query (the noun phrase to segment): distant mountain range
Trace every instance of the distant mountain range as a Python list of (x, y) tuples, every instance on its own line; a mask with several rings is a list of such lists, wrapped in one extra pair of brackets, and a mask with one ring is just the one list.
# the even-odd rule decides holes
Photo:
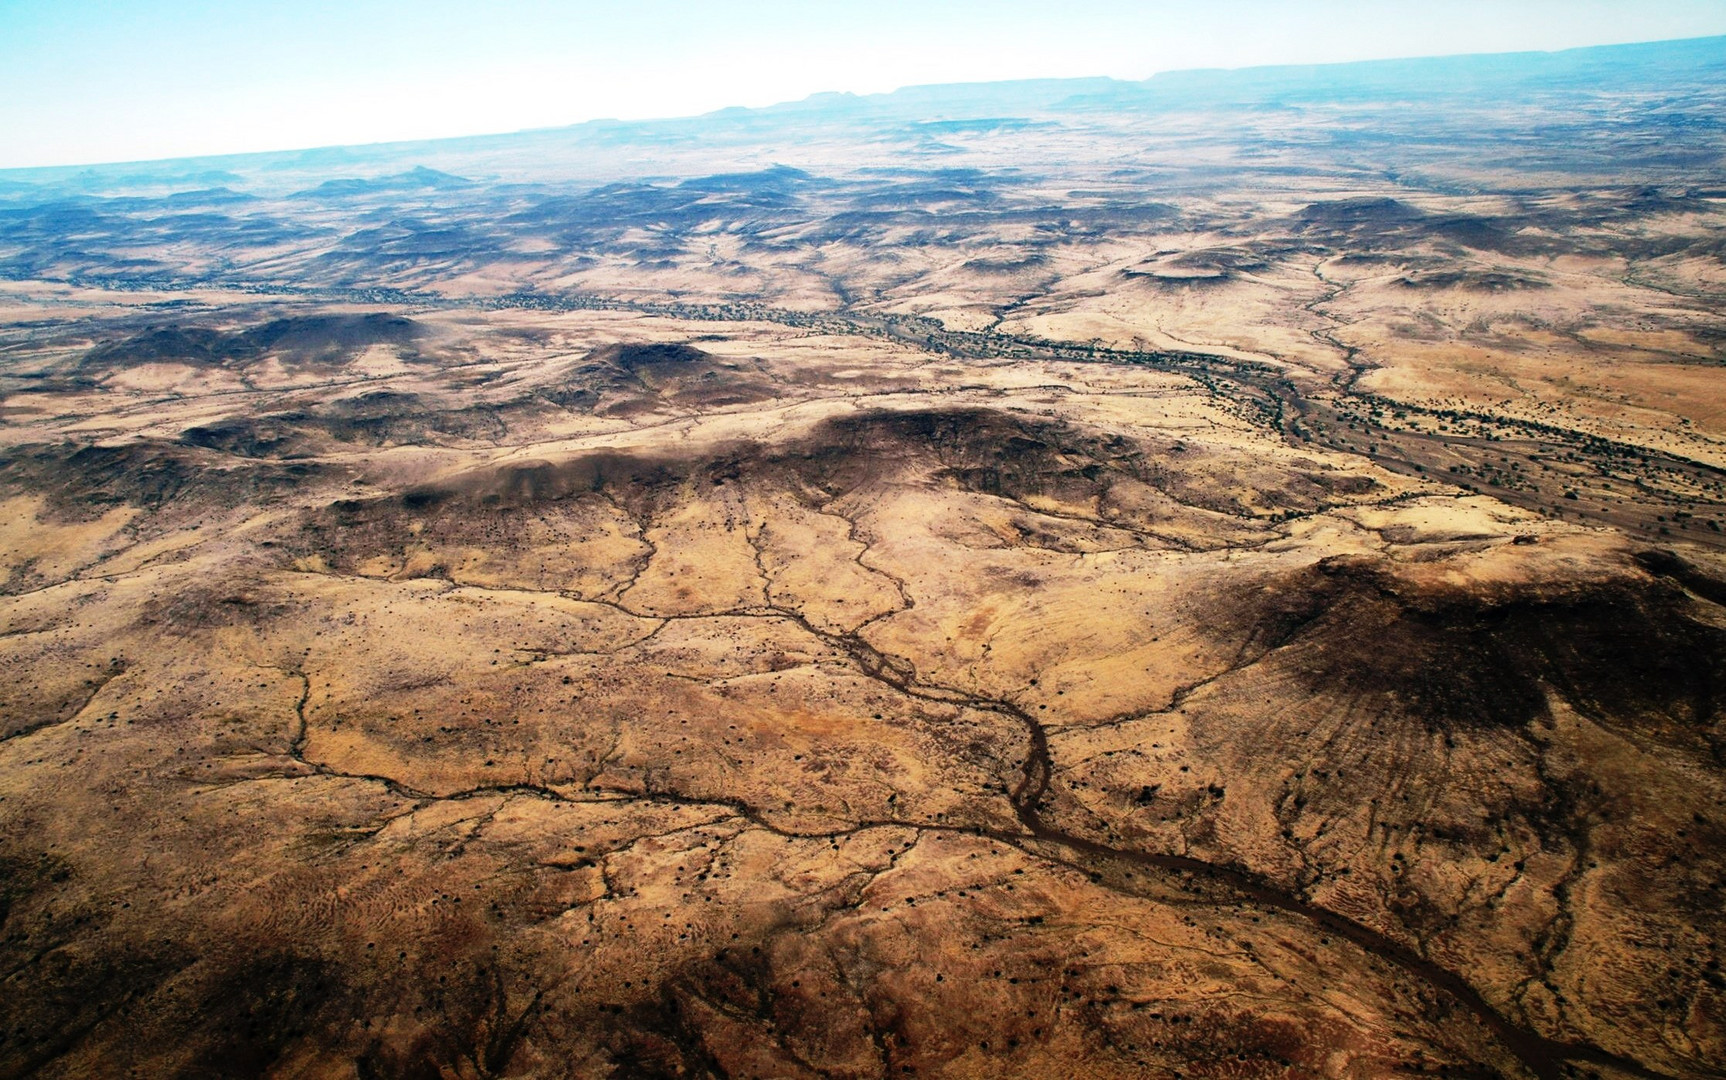
[[(1546, 94), (1583, 95), (1693, 93), (1697, 87), (1726, 87), (1726, 36), (1556, 51), (1468, 55), (1313, 65), (1170, 71), (1139, 82), (1100, 77), (922, 85), (869, 96), (832, 91), (762, 108), (728, 108), (698, 116), (640, 121), (596, 120), (563, 127), (502, 134), (90, 166), (0, 170), (0, 200), (39, 197), (47, 190), (96, 194), (226, 187), (278, 194), (322, 184), (330, 196), (358, 181), (416, 188), (461, 184), (463, 171), (488, 179), (539, 181), (551, 176), (614, 179), (631, 171), (605, 159), (618, 149), (714, 147), (792, 139), (810, 131), (929, 139), (951, 134), (996, 134), (1112, 113), (1148, 117), (1200, 110), (1278, 110), (1326, 105), (1358, 108), (1450, 100), (1521, 102)], [(657, 158), (634, 163), (636, 172), (694, 176), (702, 171)], [(1677, 101), (1688, 125), (1726, 123), (1697, 114), (1694, 101)]]

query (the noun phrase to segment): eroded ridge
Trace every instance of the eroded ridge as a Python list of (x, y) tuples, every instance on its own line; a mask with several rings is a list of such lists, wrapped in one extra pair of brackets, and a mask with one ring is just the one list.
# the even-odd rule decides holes
[(978, 87), (491, 140), (227, 161), (217, 189), (172, 162), (0, 179), (0, 1075), (455, 1077), (1713, 1077), (1726, 1067), (1723, 539), (1720, 64), (1719, 42), (1364, 70), (1349, 87), (1258, 72), (1147, 83)]
[[(10, 598), (5, 643), (18, 671), (103, 653), (78, 684), (16, 697), (6, 812), (43, 830), (18, 858), (19, 987), (82, 980), (79, 998), (34, 997), (19, 1012), (16, 1068), (69, 1068), (94, 1053), (143, 1062), (345, 1061), (381, 1073), (441, 1063), (493, 1074), (676, 1068), (714, 1073), (1053, 1070), (1073, 1048), (1121, 1073), (1206, 1060), (1219, 1039), (1254, 1069), (1316, 1069), (1332, 1055), (1561, 1076), (1580, 1066), (1645, 1076), (1701, 1074), (1697, 1043), (1656, 1048), (1601, 1012), (1586, 971), (1641, 985), (1635, 960), (1606, 960), (1622, 932), (1580, 901), (1641, 882), (1645, 935), (1708, 932), (1687, 881), (1709, 862), (1713, 788), (1693, 787), (1682, 873), (1662, 846), (1622, 833), (1613, 800), (1716, 767), (1710, 675), (1722, 658), (1711, 571), (1674, 553), (1629, 557), (1610, 538), (1302, 452), (1256, 422), (1170, 435), (1105, 427), (1107, 394), (1087, 413), (1044, 418), (1002, 402), (880, 404), (662, 447), (535, 448), (527, 459), (469, 454), (439, 476), (384, 483), (389, 458), (320, 463), (276, 510), (212, 522), (197, 492), (152, 502), (174, 448), (138, 451), (101, 480), (134, 514), (88, 567)], [(178, 1028), (125, 1007), (179, 997), (214, 1019)], [(271, 944), (268, 957), (188, 947), (219, 926)], [(68, 521), (74, 495), (40, 481), (44, 519)], [(1220, 453), (1219, 438), (1252, 441), (1256, 465)], [(111, 794), (69, 813), (66, 784)], [(345, 1034), (336, 1013), (371, 1018)]]

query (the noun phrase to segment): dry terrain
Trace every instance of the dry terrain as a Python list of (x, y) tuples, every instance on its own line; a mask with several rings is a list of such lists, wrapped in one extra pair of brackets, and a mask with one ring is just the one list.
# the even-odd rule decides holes
[(1726, 1063), (1726, 189), (1726, 43), (1716, 40), (1540, 56), (908, 90), (677, 121), (339, 151), (0, 175), (0, 1077), (1716, 1077)]

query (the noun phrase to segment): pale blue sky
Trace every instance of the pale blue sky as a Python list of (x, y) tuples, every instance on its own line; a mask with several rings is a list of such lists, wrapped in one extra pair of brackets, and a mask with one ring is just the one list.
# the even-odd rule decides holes
[(878, 92), (913, 84), (1045, 76), (1109, 75), (1137, 80), (1163, 70), (1534, 49), (1726, 34), (1726, 0), (1663, 0), (1659, 3), (1587, 0), (1180, 0), (953, 0), (868, 0), (864, 2), (621, 0), (605, 3), (534, 0), (305, 0), (295, 3), (236, 0), (0, 0), (0, 167), (115, 161), (519, 130), (605, 117), (634, 118), (694, 114), (730, 105), (759, 106), (827, 90)]

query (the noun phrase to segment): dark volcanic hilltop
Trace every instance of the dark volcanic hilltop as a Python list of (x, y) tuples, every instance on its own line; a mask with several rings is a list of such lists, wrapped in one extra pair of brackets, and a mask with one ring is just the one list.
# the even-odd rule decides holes
[(1726, 40), (1531, 55), (954, 87), (482, 139), (0, 175), (0, 1076), (375, 1077), (1715, 1077), (1726, 1069), (1726, 718), (1726, 126)]

